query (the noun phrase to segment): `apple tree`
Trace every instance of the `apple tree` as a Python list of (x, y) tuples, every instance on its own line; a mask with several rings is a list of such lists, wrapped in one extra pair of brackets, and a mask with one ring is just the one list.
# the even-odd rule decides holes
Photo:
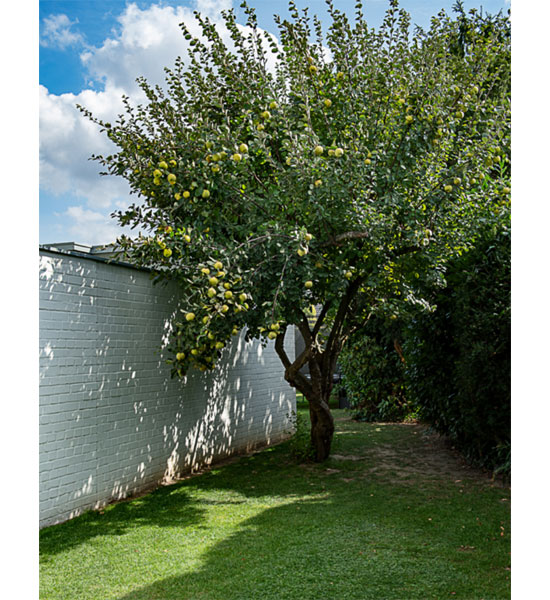
[[(273, 341), (289, 384), (303, 393), (310, 406), (312, 443), (318, 462), (329, 456), (334, 426), (329, 404), (337, 358), (348, 337), (374, 314), (391, 319), (413, 309), (430, 310), (426, 290), (445, 283), (445, 263), (471, 246), (481, 228), (498, 227), (507, 219), (510, 193), (510, 31), (508, 17), (466, 13), (458, 2), (454, 19), (442, 12), (433, 18), (429, 30), (411, 29), (409, 15), (392, 0), (379, 30), (369, 28), (359, 1), (353, 21), (327, 1), (331, 24), (325, 36), (319, 20), (289, 3), (289, 21), (276, 17), (278, 39), (258, 27), (254, 10), (243, 4), (247, 25), (238, 25), (234, 11), (223, 12), (228, 44), (210, 19), (195, 13), (203, 35), (195, 39), (182, 24), (190, 55), (167, 70), (164, 88), (138, 80), (148, 102), (135, 105), (125, 96), (125, 111), (113, 125), (98, 119), (83, 107), (79, 109), (100, 126), (116, 147), (114, 155), (94, 157), (106, 168), (105, 173), (125, 177), (137, 199), (129, 208), (114, 214), (121, 225), (137, 227), (140, 234), (118, 240), (128, 260), (153, 269), (159, 278), (178, 282), (186, 306), (173, 323), (170, 361), (173, 375), (183, 377), (189, 369), (211, 370), (231, 337), (246, 327), (246, 337)], [(306, 346), (299, 356), (289, 358), (283, 346), (287, 328), (298, 327)]]

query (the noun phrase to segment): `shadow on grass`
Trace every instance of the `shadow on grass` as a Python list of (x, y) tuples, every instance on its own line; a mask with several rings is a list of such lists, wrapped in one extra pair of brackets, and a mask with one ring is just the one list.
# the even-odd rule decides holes
[[(95, 537), (121, 535), (143, 525), (180, 528), (189, 527), (207, 528), (211, 505), (237, 505), (252, 500), (259, 512), (237, 524), (229, 536), (208, 547), (193, 566), (166, 563), (155, 576), (114, 592), (107, 597), (119, 600), (171, 600), (336, 599), (400, 599), (453, 597), (464, 598), (509, 598), (509, 582), (505, 579), (509, 562), (509, 539), (500, 536), (500, 526), (507, 516), (507, 508), (499, 502), (501, 490), (467, 488), (462, 492), (451, 478), (425, 486), (397, 484), (380, 477), (373, 477), (355, 460), (334, 460), (322, 465), (298, 465), (289, 460), (288, 444), (282, 444), (145, 496), (109, 507), (104, 514), (90, 513), (62, 525), (42, 530), (41, 552), (46, 556), (84, 543)], [(364, 430), (363, 446), (377, 446), (379, 436), (390, 437), (392, 430), (383, 426), (363, 427), (348, 423), (347, 431)], [(348, 434), (339, 442), (345, 455), (357, 449), (358, 441)], [(403, 443), (408, 438), (403, 427)], [(148, 576), (144, 562), (144, 578)]]
[[(202, 567), (197, 570), (163, 579), (119, 597), (119, 600), (176, 600), (205, 598), (209, 600), (235, 598), (250, 600), (254, 598), (326, 598), (321, 594), (308, 596), (306, 591), (324, 588), (319, 584), (324, 578), (322, 573), (335, 566), (321, 523), (324, 515), (333, 508), (330, 501), (313, 499), (298, 501), (265, 510), (244, 522), (237, 532), (214, 546), (206, 553)], [(312, 520), (318, 520), (319, 526), (311, 527)], [(302, 517), (307, 514), (307, 521)]]
[[(114, 503), (101, 510), (89, 511), (67, 522), (42, 529), (39, 533), (41, 559), (47, 562), (49, 556), (64, 552), (101, 536), (120, 536), (142, 526), (154, 525), (158, 527), (181, 528), (192, 526), (200, 527), (204, 520), (208, 505), (219, 504), (237, 504), (246, 503), (245, 499), (220, 498), (220, 500), (196, 497), (200, 492), (225, 491), (235, 492), (246, 497), (253, 497), (273, 492), (273, 481), (271, 476), (280, 471), (280, 463), (286, 455), (284, 448), (273, 447), (251, 456), (242, 458), (239, 462), (231, 465), (223, 465), (201, 475), (173, 485), (158, 488), (144, 496)], [(277, 489), (277, 495), (292, 494), (294, 490), (292, 482), (287, 482), (284, 476), (278, 475), (280, 483)], [(256, 485), (258, 481), (255, 475), (255, 469), (262, 471), (262, 485)]]
[[(499, 539), (493, 548), (485, 540), (487, 530), (474, 530), (475, 516), (480, 514), (484, 521), (491, 517), (481, 504), (474, 513), (468, 510), (469, 500), (461, 498), (445, 507), (412, 490), (393, 491), (389, 485), (384, 492), (378, 485), (374, 499), (369, 493), (372, 488), (359, 486), (341, 492), (322, 488), (322, 482), (314, 476), (310, 496), (297, 498), (286, 497), (288, 503), (267, 509), (241, 523), (237, 531), (212, 547), (202, 556), (199, 568), (163, 578), (118, 597), (117, 600), (224, 600), (283, 599), (310, 600), (343, 598), (359, 600), (441, 598), (450, 596), (466, 599), (489, 597), (502, 599), (509, 597), (504, 569), (507, 564), (507, 544)], [(300, 487), (311, 486), (311, 480), (305, 480)], [(490, 527), (498, 530), (498, 520)], [(468, 527), (467, 532), (461, 528), (464, 522)]]
[(90, 511), (70, 521), (40, 530), (40, 553), (43, 558), (65, 551), (85, 543), (94, 538), (105, 536), (119, 536), (144, 525), (154, 525), (160, 527), (177, 527), (200, 526), (205, 511), (198, 505), (178, 485), (158, 489), (140, 498), (129, 499), (106, 507), (99, 511)]

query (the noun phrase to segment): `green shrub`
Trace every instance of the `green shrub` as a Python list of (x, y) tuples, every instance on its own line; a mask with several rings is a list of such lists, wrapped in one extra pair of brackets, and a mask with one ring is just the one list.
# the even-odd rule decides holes
[(511, 404), (510, 381), (510, 246), (508, 230), (489, 235), (472, 250), (461, 257), (452, 264), (447, 273), (448, 287), (440, 291), (435, 300), (438, 309), (432, 314), (423, 315), (411, 320), (404, 345), (407, 362), (408, 391), (419, 404), (421, 416), (432, 424), (436, 430), (448, 436), (470, 461), (502, 473), (508, 473), (510, 469), (510, 420)]
[(305, 414), (301, 412), (293, 412), (290, 416), (292, 427), (294, 433), (289, 442), (289, 449), (291, 457), (298, 462), (306, 462), (314, 459), (314, 449), (311, 442), (311, 436), (309, 422)]
[(414, 415), (416, 408), (407, 398), (405, 392), (405, 367), (399, 341), (399, 325), (395, 324), (390, 327), (384, 319), (372, 319), (365, 328), (358, 332), (343, 350), (339, 360), (342, 376), (342, 385), (345, 390), (355, 419), (366, 421), (402, 421)]

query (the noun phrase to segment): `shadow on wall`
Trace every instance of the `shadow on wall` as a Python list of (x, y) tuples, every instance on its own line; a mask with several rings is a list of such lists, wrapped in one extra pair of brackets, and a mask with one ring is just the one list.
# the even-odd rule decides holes
[(76, 516), (88, 508), (97, 508), (112, 500), (124, 498), (210, 464), (217, 459), (278, 441), (289, 431), (293, 393), (284, 380), (280, 362), (272, 349), (245, 342), (242, 335), (226, 348), (216, 370), (210, 373), (191, 372), (184, 381), (171, 379), (166, 352), (172, 318), (180, 308), (182, 294), (173, 286), (152, 286), (148, 273), (77, 257), (46, 254), (41, 256), (41, 368), (40, 372), (41, 406), (41, 513), (48, 524)]

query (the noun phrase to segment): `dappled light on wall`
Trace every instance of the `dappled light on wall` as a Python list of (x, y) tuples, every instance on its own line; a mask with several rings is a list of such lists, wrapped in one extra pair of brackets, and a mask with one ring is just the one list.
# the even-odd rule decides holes
[[(246, 342), (242, 331), (225, 349), (213, 372), (190, 371), (184, 380), (171, 379), (166, 353), (171, 321), (182, 302), (181, 292), (174, 286), (153, 286), (147, 272), (51, 251), (41, 251), (40, 274), (41, 360), (40, 385), (40, 505), (42, 526), (65, 520), (91, 508), (98, 508), (112, 501), (129, 497), (160, 484), (173, 481), (187, 473), (200, 470), (223, 458), (281, 440), (289, 435), (288, 418), (295, 404), (295, 391), (284, 381), (282, 366), (271, 344), (264, 348), (257, 342)], [(289, 336), (289, 353), (293, 352), (293, 336)]]

